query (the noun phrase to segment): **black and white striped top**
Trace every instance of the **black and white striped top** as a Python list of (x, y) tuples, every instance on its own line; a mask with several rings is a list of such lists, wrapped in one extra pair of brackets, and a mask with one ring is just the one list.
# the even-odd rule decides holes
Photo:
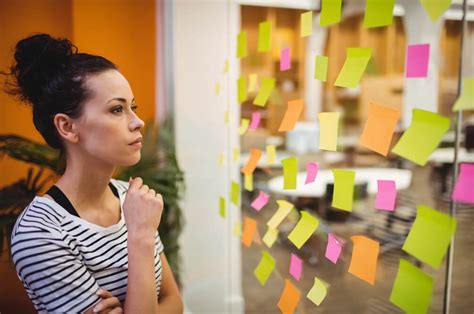
[[(111, 179), (110, 186), (120, 200), (121, 217), (118, 223), (105, 228), (87, 221), (71, 213), (57, 202), (42, 196), (36, 196), (17, 219), (12, 235), (11, 252), (17, 273), (36, 309), (39, 313), (52, 312), (82, 312), (99, 302), (100, 298), (95, 292), (100, 288), (108, 290), (123, 303), (126, 295), (128, 268), (127, 243), (127, 232), (122, 207), (129, 183), (121, 180)], [(163, 251), (163, 245), (157, 231), (155, 238), (155, 279), (158, 297), (160, 290), (162, 271), (160, 255)]]

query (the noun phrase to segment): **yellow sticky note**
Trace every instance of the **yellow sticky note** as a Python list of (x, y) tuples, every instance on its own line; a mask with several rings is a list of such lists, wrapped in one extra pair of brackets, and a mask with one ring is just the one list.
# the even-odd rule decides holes
[(269, 226), (263, 238), (263, 241), (267, 247), (271, 248), (278, 237), (279, 232), (278, 229), (274, 229), (270, 227)]
[(474, 109), (474, 77), (469, 77), (471, 78), (464, 78), (461, 93), (459, 97), (456, 101), (453, 108), (453, 111), (465, 110)]
[(244, 186), (245, 190), (249, 191), (253, 191), (253, 175), (251, 174), (245, 174), (244, 177)]
[(436, 113), (420, 109), (413, 109), (412, 114), (412, 120), (410, 125), (392, 150), (392, 152), (409, 160), (421, 166), (424, 166), (432, 152), (438, 147), (445, 133), (449, 130), (450, 124), (450, 119)]
[(284, 288), (277, 305), (280, 310), (283, 314), (290, 314), (294, 313), (300, 299), (300, 293), (298, 289), (293, 285), (289, 279), (285, 279), (285, 284)]
[(322, 112), (318, 114), (318, 118), (320, 126), (320, 131), (319, 148), (323, 150), (336, 151), (337, 149), (337, 145), (338, 127), (340, 112)]
[(258, 46), (257, 51), (260, 52), (266, 52), (270, 51), (271, 45), (271, 23), (268, 21), (263, 22), (259, 23), (258, 42)]
[(320, 80), (324, 82), (327, 80), (328, 58), (327, 56), (326, 56), (316, 56), (315, 61), (315, 73), (314, 78), (318, 80)]
[(224, 113), (224, 120), (225, 124), (228, 124), (229, 122), (229, 112), (227, 109)]
[(231, 202), (236, 205), (238, 206), (239, 205), (240, 187), (239, 183), (232, 181), (231, 184)]
[(244, 223), (242, 237), (241, 241), (246, 247), (250, 247), (253, 241), (257, 227), (257, 223), (256, 220), (248, 217), (244, 217)]
[(301, 211), (301, 217), (299, 221), (295, 227), (288, 236), (288, 239), (299, 249), (304, 245), (317, 228), (319, 224), (319, 220), (306, 211)]
[(270, 95), (274, 88), (275, 84), (275, 79), (273, 78), (263, 78), (261, 84), (261, 86), (259, 92), (254, 100), (253, 104), (264, 107), (266, 104)]
[(288, 201), (282, 200), (278, 200), (276, 201), (279, 207), (275, 213), (267, 223), (267, 226), (273, 229), (277, 229), (278, 227), (281, 223), (288, 215), (293, 208), (293, 204), (289, 203)]
[(363, 26), (367, 28), (373, 27), (377, 27), (386, 26), (392, 24), (393, 20), (393, 11), (395, 3), (395, 0), (366, 0), (365, 14), (364, 17)]
[(256, 73), (253, 73), (249, 75), (249, 81), (248, 92), (255, 92), (257, 89), (257, 81), (258, 77)]
[(233, 161), (238, 161), (240, 156), (240, 151), (239, 147), (234, 147), (233, 150)]
[(303, 37), (310, 36), (312, 33), (312, 24), (313, 18), (312, 11), (307, 11), (309, 12), (302, 13), (300, 19), (301, 28), (300, 29), (300, 36)]
[(420, 2), (426, 11), (433, 22), (437, 21), (450, 6), (452, 0), (420, 0)]
[(237, 80), (238, 98), (237, 100), (239, 104), (240, 103), (245, 102), (243, 101), (247, 100), (247, 81), (246, 77), (242, 76)]
[(241, 123), (238, 131), (239, 135), (243, 135), (248, 129), (250, 122), (250, 120), (248, 119), (241, 119)]
[(283, 189), (296, 189), (297, 185), (298, 160), (297, 157), (288, 157), (290, 158), (283, 159), (282, 162), (283, 167), (284, 183)]
[(262, 257), (259, 263), (254, 271), (254, 274), (257, 279), (262, 286), (265, 286), (266, 283), (275, 266), (276, 263), (274, 258), (266, 251), (262, 251)]
[(221, 196), (220, 198), (219, 196), (219, 213), (221, 217), (225, 218), (226, 216), (226, 204), (225, 198)]
[(267, 162), (269, 165), (273, 165), (275, 163), (276, 157), (276, 146), (274, 145), (267, 145), (266, 148), (266, 154)]
[(215, 94), (218, 95), (220, 94), (220, 86), (219, 82), (216, 82), (215, 87)]
[(372, 54), (372, 48), (347, 48), (347, 55), (344, 64), (337, 77), (334, 86), (354, 88), (358, 85), (361, 78), (364, 73)]
[(325, 298), (327, 294), (329, 286), (329, 284), (322, 280), (316, 277), (315, 276), (313, 286), (310, 290), (307, 295), (307, 298), (313, 302), (315, 304), (319, 306)]
[(229, 70), (229, 60), (226, 59), (224, 63), (224, 73), (227, 73)]
[(225, 154), (223, 153), (222, 152), (219, 156), (218, 163), (220, 166), (224, 166), (225, 162)]
[(240, 221), (236, 221), (234, 224), (233, 232), (234, 234), (235, 235), (239, 237), (242, 235), (242, 226)]
[(367, 237), (359, 235), (353, 236), (351, 238), (353, 242), (353, 248), (351, 261), (348, 272), (367, 282), (372, 285), (374, 285), (376, 276), (377, 263), (379, 252), (380, 246), (378, 242)]
[(237, 41), (237, 58), (243, 58), (247, 56), (247, 35), (246, 31), (242, 31), (238, 34)]
[(320, 22), (320, 26), (326, 26), (334, 24), (340, 22), (341, 18), (341, 14), (342, 0), (322, 0), (321, 7)]
[(332, 202), (332, 207), (348, 211), (352, 211), (353, 196), (354, 188), (355, 176), (355, 172), (351, 170), (333, 169), (334, 182), (334, 186)]

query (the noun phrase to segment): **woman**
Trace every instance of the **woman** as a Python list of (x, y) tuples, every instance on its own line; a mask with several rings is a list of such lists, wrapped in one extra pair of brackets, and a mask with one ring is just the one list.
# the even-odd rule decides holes
[(14, 88), (9, 91), (33, 106), (33, 123), (49, 145), (59, 150), (66, 164), (64, 174), (44, 196), (36, 196), (18, 218), (12, 234), (11, 252), (17, 273), (38, 312), (182, 313), (183, 307), (178, 288), (167, 261), (157, 229), (159, 225), (163, 206), (162, 196), (151, 189), (138, 177), (127, 182), (110, 178), (116, 166), (129, 166), (137, 163), (140, 158), (142, 120), (137, 116), (135, 100), (128, 82), (113, 63), (103, 57), (77, 52), (77, 48), (68, 39), (55, 39), (46, 34), (36, 34), (18, 42), (15, 48), (15, 62), (10, 73), (14, 79)]

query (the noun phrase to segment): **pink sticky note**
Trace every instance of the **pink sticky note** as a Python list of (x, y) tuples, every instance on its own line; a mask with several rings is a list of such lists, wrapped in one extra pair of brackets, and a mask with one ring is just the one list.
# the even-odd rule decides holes
[(283, 48), (281, 51), (280, 67), (280, 71), (284, 71), (289, 69), (291, 68), (290, 55), (290, 48)]
[(257, 129), (260, 123), (261, 117), (261, 116), (260, 112), (257, 111), (252, 113), (252, 117), (251, 122), (249, 128), (252, 129)]
[(268, 195), (262, 191), (261, 192), (260, 190), (259, 195), (251, 204), (251, 207), (258, 211), (259, 211), (268, 203), (269, 199), (269, 195)]
[(427, 77), (429, 58), (430, 44), (416, 44), (414, 45), (408, 45), (406, 55), (406, 77)]
[(317, 163), (315, 162), (308, 162), (307, 165), (307, 174), (305, 182), (305, 184), (311, 183), (315, 181), (319, 167)]
[(344, 241), (335, 237), (333, 234), (329, 233), (328, 236), (328, 241), (325, 254), (325, 257), (333, 263), (336, 264), (339, 257), (341, 253), (343, 245), (344, 245)]
[(375, 208), (377, 209), (391, 211), (395, 210), (396, 198), (397, 193), (396, 188), (395, 181), (389, 180), (377, 180), (378, 189), (375, 201)]
[(458, 178), (453, 191), (452, 198), (454, 201), (462, 203), (474, 204), (474, 164), (464, 163), (460, 163), (460, 170)]
[(302, 269), (302, 261), (297, 255), (293, 254), (291, 254), (290, 270), (289, 271), (292, 276), (297, 280), (299, 281), (301, 277)]

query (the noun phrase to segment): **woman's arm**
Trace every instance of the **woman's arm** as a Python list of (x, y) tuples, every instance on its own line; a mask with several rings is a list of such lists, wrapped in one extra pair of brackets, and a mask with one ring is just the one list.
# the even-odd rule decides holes
[(158, 303), (158, 311), (165, 313), (183, 313), (183, 305), (179, 289), (175, 280), (173, 274), (169, 265), (166, 257), (163, 252), (160, 256), (162, 267), (162, 272), (163, 276), (162, 278), (160, 291)]

